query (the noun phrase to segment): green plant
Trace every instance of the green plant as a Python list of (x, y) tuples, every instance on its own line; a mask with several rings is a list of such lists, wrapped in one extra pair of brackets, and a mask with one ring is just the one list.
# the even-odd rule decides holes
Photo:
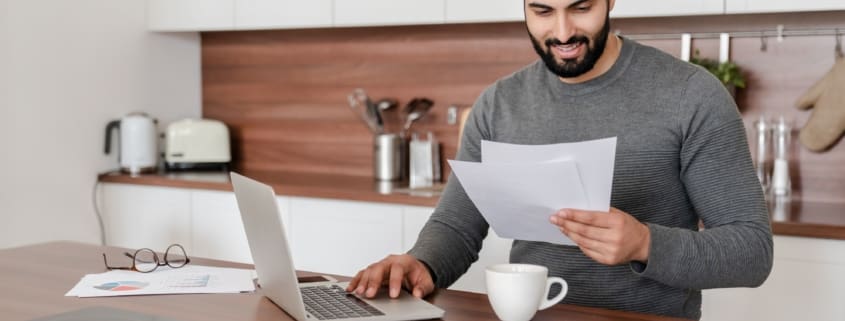
[(703, 67), (707, 70), (723, 83), (727, 87), (733, 86), (737, 88), (745, 88), (746, 85), (744, 76), (740, 67), (731, 61), (720, 63), (716, 60), (700, 57), (700, 53), (696, 50), (695, 56), (689, 60), (691, 63), (699, 65)]

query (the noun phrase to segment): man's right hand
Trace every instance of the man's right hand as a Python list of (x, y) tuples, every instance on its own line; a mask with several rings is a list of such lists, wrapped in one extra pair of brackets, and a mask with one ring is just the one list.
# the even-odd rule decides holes
[(381, 287), (386, 283), (389, 287), (389, 295), (392, 299), (398, 297), (402, 287), (406, 287), (415, 297), (421, 298), (427, 295), (433, 291), (435, 287), (430, 273), (425, 265), (414, 257), (405, 253), (404, 255), (390, 255), (382, 260), (367, 267), (366, 269), (359, 271), (349, 284), (346, 290), (370, 298), (375, 297)]

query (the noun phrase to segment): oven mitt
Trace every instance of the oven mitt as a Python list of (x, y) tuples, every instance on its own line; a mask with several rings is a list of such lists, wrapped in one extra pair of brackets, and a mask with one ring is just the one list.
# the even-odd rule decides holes
[(831, 147), (845, 132), (845, 59), (839, 58), (832, 69), (820, 80), (811, 87), (796, 103), (799, 109), (815, 108), (808, 121), (800, 131), (799, 140), (808, 149), (815, 152), (821, 152)]

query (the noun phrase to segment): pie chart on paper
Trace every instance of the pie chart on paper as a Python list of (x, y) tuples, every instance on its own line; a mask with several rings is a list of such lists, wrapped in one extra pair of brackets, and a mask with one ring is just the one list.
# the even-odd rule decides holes
[(149, 283), (136, 281), (117, 281), (113, 282), (109, 282), (94, 286), (94, 288), (101, 290), (117, 292), (126, 291), (131, 291), (143, 289), (149, 285)]

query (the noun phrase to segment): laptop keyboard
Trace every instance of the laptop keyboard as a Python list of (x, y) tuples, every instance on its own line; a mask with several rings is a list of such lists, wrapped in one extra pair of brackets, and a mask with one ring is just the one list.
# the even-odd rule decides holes
[(344, 289), (336, 285), (329, 286), (317, 286), (300, 288), (306, 309), (308, 313), (320, 320), (326, 320), (367, 317), (385, 315), (382, 312), (355, 296), (346, 292)]

